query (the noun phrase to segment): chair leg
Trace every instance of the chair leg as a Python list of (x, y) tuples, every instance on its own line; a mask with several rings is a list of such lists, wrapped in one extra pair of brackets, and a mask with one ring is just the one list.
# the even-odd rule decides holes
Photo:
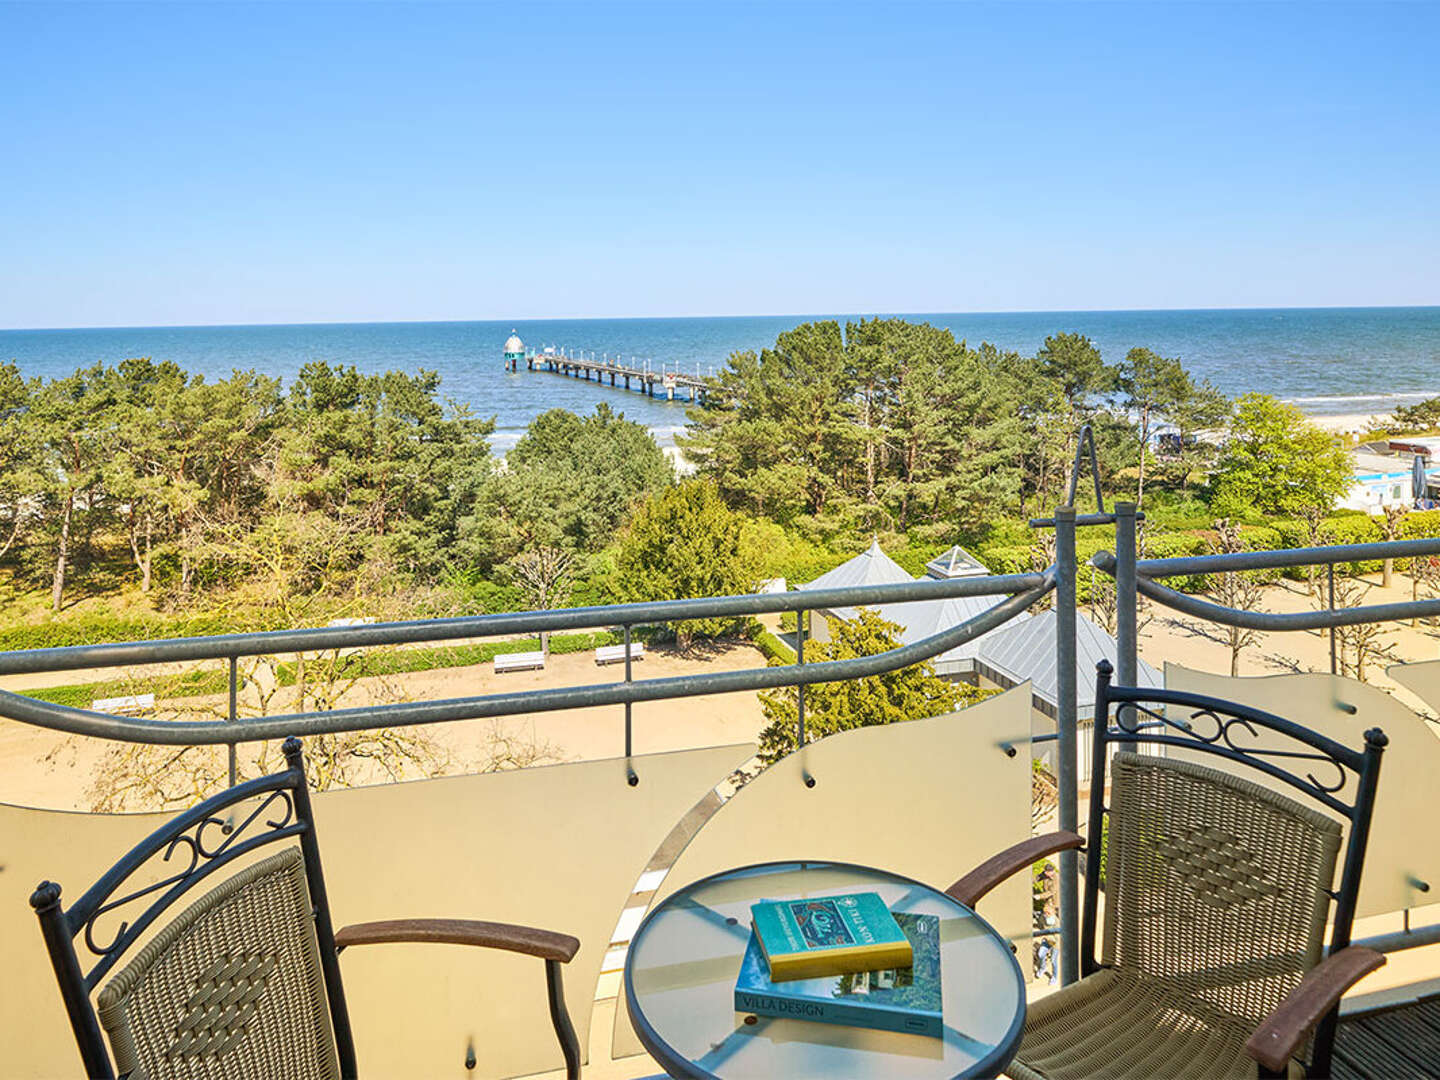
[(553, 1026), (560, 1043), (565, 1060), (567, 1080), (579, 1080), (581, 1063), (580, 1047), (564, 1001), (560, 962), (548, 958), (545, 963), (549, 1007)]

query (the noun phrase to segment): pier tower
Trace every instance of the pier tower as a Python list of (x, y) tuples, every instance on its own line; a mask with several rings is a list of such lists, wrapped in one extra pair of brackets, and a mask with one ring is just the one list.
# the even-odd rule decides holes
[(525, 358), (525, 348), (523, 342), (512, 328), (512, 332), (503, 345), (503, 357), (506, 370), (513, 372), (518, 371), (518, 366)]

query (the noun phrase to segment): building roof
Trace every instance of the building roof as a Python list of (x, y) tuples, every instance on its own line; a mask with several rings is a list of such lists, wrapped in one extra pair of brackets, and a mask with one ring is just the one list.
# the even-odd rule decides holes
[[(1056, 613), (1052, 608), (1022, 622), (1013, 622), (979, 638), (978, 661), (1013, 685), (1030, 679), (1033, 697), (1054, 710), (1058, 699), (1058, 685), (1056, 645)], [(1114, 638), (1082, 613), (1076, 612), (1076, 657), (1077, 703), (1079, 718), (1091, 718), (1094, 714), (1096, 665), (1102, 658), (1114, 662), (1117, 655), (1117, 644)], [(1140, 659), (1137, 664), (1137, 685), (1147, 688), (1163, 689), (1163, 675)]]
[[(797, 587), (802, 590), (809, 590), (911, 582), (915, 579), (879, 548), (878, 541), (874, 540), (867, 550), (811, 581)], [(839, 618), (854, 618), (854, 609), (835, 609), (830, 613)]]
[(512, 333), (505, 342), (503, 348), (503, 353), (524, 353), (524, 345), (522, 341), (513, 330)]
[[(901, 626), (900, 643), (907, 645), (949, 629), (986, 611), (1003, 598), (995, 596), (959, 597), (865, 606), (884, 619)], [(930, 659), (932, 664), (977, 658), (983, 641), (1000, 631), (992, 630), (977, 638), (959, 645)], [(1027, 612), (1021, 612), (1008, 625), (1029, 620), (1032, 616)]]
[(939, 580), (989, 575), (989, 569), (977, 558), (958, 544), (926, 564), (926, 575)]
[(1413, 456), (1381, 455), (1358, 450), (1350, 451), (1351, 464), (1354, 475), (1409, 475), (1413, 467)]

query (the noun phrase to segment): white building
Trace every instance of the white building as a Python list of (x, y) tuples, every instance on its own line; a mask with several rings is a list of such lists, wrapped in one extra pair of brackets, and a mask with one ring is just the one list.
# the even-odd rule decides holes
[[(1362, 448), (1350, 451), (1352, 470), (1352, 480), (1350, 488), (1337, 504), (1340, 508), (1356, 510), (1378, 515), (1391, 506), (1414, 507), (1414, 457), (1410, 455), (1386, 455)], [(1440, 467), (1432, 468), (1426, 465), (1427, 486), (1440, 485)]]

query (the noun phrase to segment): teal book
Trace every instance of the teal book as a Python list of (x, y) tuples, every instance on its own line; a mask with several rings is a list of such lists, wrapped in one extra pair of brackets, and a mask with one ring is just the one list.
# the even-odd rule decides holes
[(919, 1034), (935, 1038), (943, 1037), (943, 1019), (938, 916), (902, 913), (894, 916), (912, 947), (913, 962), (909, 967), (773, 983), (758, 941), (753, 932), (736, 983), (733, 1001), (738, 1012)]
[(878, 893), (868, 892), (807, 899), (759, 902), (751, 906), (752, 927), (759, 940), (773, 982), (865, 971), (878, 971), (910, 966), (912, 947)]

